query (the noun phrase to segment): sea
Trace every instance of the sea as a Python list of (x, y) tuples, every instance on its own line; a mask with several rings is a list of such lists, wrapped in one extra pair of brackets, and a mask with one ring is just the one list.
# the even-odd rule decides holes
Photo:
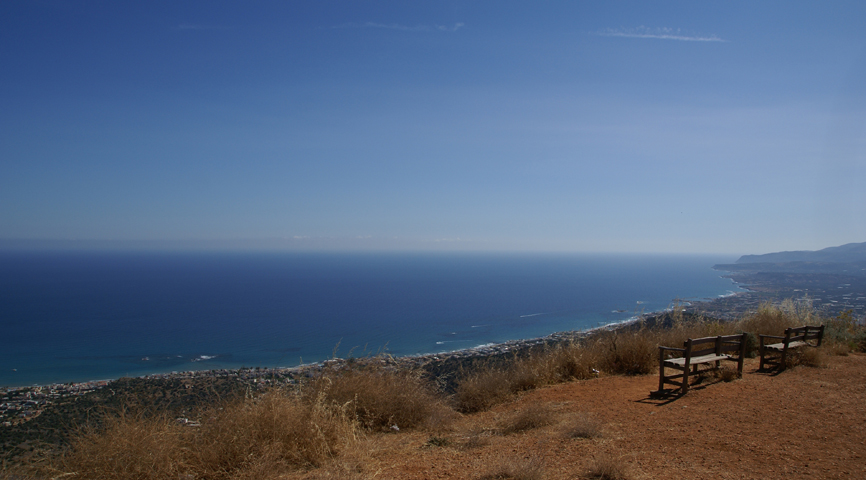
[(584, 330), (632, 319), (638, 315), (668, 309), (675, 303), (711, 299), (737, 292), (740, 288), (711, 268), (716, 263), (731, 263), (736, 259), (715, 255), (637, 255), (445, 253), (354, 253), (0, 252), (0, 387), (87, 381), (172, 372), (245, 367), (277, 368), (317, 362), (333, 357), (357, 357), (385, 353), (397, 356), (415, 355), (467, 349), (510, 340), (534, 338), (562, 331)]

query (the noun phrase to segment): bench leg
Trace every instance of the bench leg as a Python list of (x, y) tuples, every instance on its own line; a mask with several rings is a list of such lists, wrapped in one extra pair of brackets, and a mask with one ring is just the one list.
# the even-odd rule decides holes
[(689, 389), (689, 372), (690, 370), (687, 365), (684, 371), (682, 382), (682, 386), (681, 390), (683, 394), (687, 393)]

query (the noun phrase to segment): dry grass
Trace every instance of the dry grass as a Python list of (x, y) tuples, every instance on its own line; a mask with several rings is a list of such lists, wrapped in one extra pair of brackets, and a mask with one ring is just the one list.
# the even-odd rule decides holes
[(515, 393), (534, 389), (546, 385), (558, 383), (574, 379), (586, 379), (595, 377), (599, 373), (597, 369), (603, 357), (600, 349), (574, 343), (568, 343), (514, 358), (505, 366), (480, 365), (465, 373), (459, 381), (453, 400), (456, 410), (466, 413), (482, 411), (512, 399)]
[(716, 369), (716, 374), (719, 379), (724, 382), (730, 382), (741, 378), (741, 374), (736, 368), (730, 367), (723, 367), (717, 370)]
[(607, 455), (601, 455), (594, 459), (586, 475), (586, 478), (600, 480), (629, 480), (633, 478), (631, 471), (622, 461), (622, 459)]
[(477, 369), (462, 378), (458, 384), (454, 397), (455, 408), (464, 413), (484, 411), (494, 406), (510, 399), (513, 395), (510, 372), (501, 368), (489, 368), (487, 369)]
[(601, 359), (600, 367), (603, 372), (613, 374), (638, 375), (652, 373), (658, 367), (658, 345), (647, 330), (642, 329), (638, 331), (614, 332), (606, 332), (597, 341), (596, 348), (600, 347), (607, 351), (600, 355)]
[(458, 447), (465, 450), (469, 450), (484, 447), (490, 443), (490, 437), (482, 431), (477, 430), (471, 432), (459, 442)]
[(500, 421), (499, 426), (499, 430), (502, 434), (507, 435), (526, 431), (550, 425), (554, 422), (554, 413), (547, 404), (537, 404), (533, 403)]
[(346, 405), (354, 414), (360, 424), (368, 429), (394, 430), (423, 427), (438, 429), (444, 429), (453, 417), (453, 413), (429, 385), (413, 372), (389, 370), (374, 366), (360, 366), (339, 370), (329, 370), (304, 387), (304, 397), (312, 400), (321, 397), (331, 402)]
[[(736, 322), (720, 322), (699, 317), (687, 320), (681, 306), (675, 306), (670, 314), (671, 324), (664, 328), (637, 328), (598, 332), (581, 341), (550, 348), (514, 359), (506, 366), (481, 366), (474, 369), (460, 380), (453, 400), (456, 409), (465, 413), (483, 411), (513, 398), (515, 393), (569, 380), (591, 378), (600, 374), (623, 375), (642, 375), (656, 372), (658, 368), (658, 345), (681, 346), (686, 339), (749, 332), (778, 335), (788, 327), (818, 322), (808, 303), (796, 303), (789, 300), (778, 306), (763, 304), (756, 313)], [(753, 334), (747, 336), (747, 355), (753, 355), (757, 347), (757, 337)], [(722, 371), (719, 378), (729, 382), (736, 378), (732, 372)]]
[(495, 460), (495, 464), (488, 468), (486, 473), (479, 477), (479, 480), (540, 480), (544, 478), (544, 468), (543, 461), (535, 457), (527, 459), (515, 459), (500, 457)]
[(355, 425), (343, 407), (321, 401), (306, 403), (293, 395), (275, 391), (256, 399), (249, 399), (214, 408), (204, 414), (200, 427), (183, 426), (165, 416), (152, 416), (124, 413), (108, 418), (103, 428), (82, 433), (74, 442), (58, 467), (60, 473), (76, 472), (75, 478), (144, 480), (174, 478), (240, 479), (273, 477), (290, 469), (320, 465), (355, 441)]
[[(370, 473), (370, 467), (373, 462), (371, 455), (371, 447), (367, 442), (370, 440), (365, 439), (353, 444), (341, 452), (339, 456), (333, 458), (321, 467), (304, 476), (304, 480), (368, 480), (375, 477)], [(268, 477), (258, 477), (261, 479)]]
[(563, 430), (563, 434), (568, 438), (578, 438), (585, 439), (598, 438), (602, 436), (603, 423), (595, 415), (587, 413), (583, 413), (578, 415), (568, 422)]
[(822, 343), (822, 347), (827, 354), (835, 356), (846, 356), (852, 351), (852, 347), (850, 343), (846, 342), (832, 341), (825, 342)]
[(756, 335), (783, 335), (785, 329), (805, 325), (817, 325), (822, 323), (821, 319), (816, 316), (809, 301), (795, 302), (789, 299), (777, 306), (769, 303), (763, 303), (755, 313), (747, 316), (736, 323), (741, 331), (749, 332)]
[(142, 480), (170, 478), (177, 478), (191, 471), (190, 459), (185, 454), (194, 444), (194, 435), (165, 416), (148, 418), (141, 414), (131, 414), (123, 412), (116, 416), (107, 418), (103, 429), (85, 431), (73, 444), (70, 452), (63, 458), (60, 469), (64, 473), (75, 473), (75, 477), (91, 479), (119, 479)]
[(789, 349), (786, 359), (786, 367), (803, 366), (819, 368), (827, 365), (826, 355), (823, 347), (819, 348), (809, 347), (802, 347), (790, 350)]

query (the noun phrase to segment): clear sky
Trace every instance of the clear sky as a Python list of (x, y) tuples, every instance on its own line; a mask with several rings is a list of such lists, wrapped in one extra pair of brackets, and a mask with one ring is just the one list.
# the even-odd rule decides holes
[(751, 253), (821, 248), (866, 240), (866, 1), (593, 2), (307, 1), (286, 2), (148, 1), (6, 1), (0, 2), (0, 239), (2, 244), (51, 245), (69, 240), (91, 244), (310, 249), (525, 250), (529, 251)]

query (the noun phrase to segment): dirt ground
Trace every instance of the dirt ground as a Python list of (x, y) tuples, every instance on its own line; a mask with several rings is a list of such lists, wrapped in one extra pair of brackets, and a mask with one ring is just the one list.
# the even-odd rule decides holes
[[(630, 479), (805, 479), (866, 478), (866, 354), (829, 358), (826, 367), (796, 367), (779, 374), (757, 372), (758, 360), (747, 360), (742, 379), (726, 383), (711, 378), (692, 388), (687, 395), (665, 400), (650, 398), (649, 392), (657, 387), (658, 376), (607, 377), (552, 386), (529, 392), (493, 411), (463, 416), (452, 423), (449, 430), (433, 434), (428, 431), (369, 434), (353, 452), (348, 452), (334, 465), (299, 474), (291, 478), (471, 479), (498, 478), (589, 479), (587, 473), (595, 463), (607, 463), (622, 469)], [(551, 424), (519, 433), (505, 434), (501, 430), (509, 418), (534, 407)], [(594, 438), (569, 438), (570, 426), (588, 415), (601, 421), (601, 436)], [(524, 476), (502, 477), (500, 468), (524, 469)]]

